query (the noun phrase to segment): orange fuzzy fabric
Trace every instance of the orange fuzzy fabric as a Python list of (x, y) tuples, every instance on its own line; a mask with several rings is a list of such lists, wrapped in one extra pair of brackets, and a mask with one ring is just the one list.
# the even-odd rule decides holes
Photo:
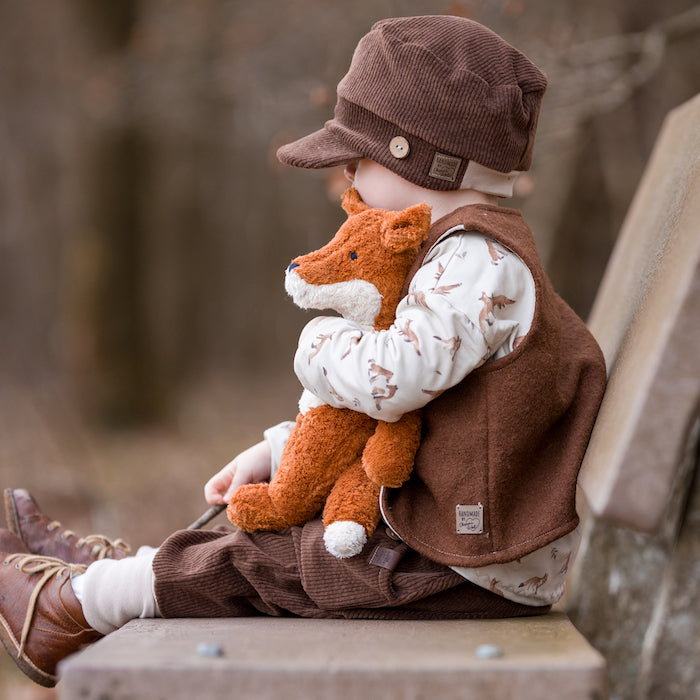
[[(396, 423), (384, 423), (352, 410), (322, 405), (299, 415), (282, 455), (278, 469), (271, 483), (244, 485), (233, 496), (227, 510), (228, 518), (241, 529), (276, 531), (292, 525), (300, 525), (316, 516), (323, 507), (323, 525), (349, 521), (361, 525), (369, 538), (379, 521), (379, 492), (381, 486), (397, 488), (409, 477), (420, 440), (421, 421), (419, 410), (405, 415)], [(405, 279), (430, 229), (430, 208), (423, 203), (400, 212), (369, 208), (355, 190), (350, 188), (343, 197), (343, 205), (348, 217), (331, 242), (319, 250), (295, 259), (296, 272), (304, 282), (316, 287), (359, 279), (372, 283), (381, 296), (381, 307), (374, 320), (375, 329), (388, 328), (393, 321)]]

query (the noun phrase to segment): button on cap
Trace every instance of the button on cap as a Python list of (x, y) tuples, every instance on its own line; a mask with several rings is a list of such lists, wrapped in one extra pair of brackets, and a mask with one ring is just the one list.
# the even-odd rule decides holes
[(410, 146), (406, 138), (401, 136), (397, 136), (392, 138), (389, 145), (389, 149), (392, 156), (398, 159), (402, 159), (409, 155), (410, 150)]

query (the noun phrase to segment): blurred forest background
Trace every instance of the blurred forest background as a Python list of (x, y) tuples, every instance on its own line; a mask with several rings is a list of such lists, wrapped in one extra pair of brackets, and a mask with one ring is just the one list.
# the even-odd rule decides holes
[[(530, 223), (557, 291), (585, 318), (626, 211), (666, 112), (700, 91), (700, 4), (686, 0), (363, 0), (344, 1), (285, 0), (0, 0), (0, 485), (29, 487), (49, 514), (80, 531), (124, 537), (134, 545), (156, 544), (172, 530), (188, 525), (204, 508), (202, 483), (243, 448), (260, 439), (263, 428), (294, 415), (299, 389), (291, 367), (296, 338), (307, 318), (284, 294), (283, 272), (290, 258), (324, 244), (344, 218), (337, 201), (345, 185), (341, 171), (294, 171), (275, 162), (276, 147), (320, 127), (332, 114), (336, 84), (346, 71), (354, 46), (374, 21), (391, 15), (456, 14), (482, 21), (530, 56), (550, 76), (532, 171), (519, 180), (516, 202)], [(3, 655), (0, 670), (10, 689), (1, 697), (47, 697), (52, 693), (24, 684)]]

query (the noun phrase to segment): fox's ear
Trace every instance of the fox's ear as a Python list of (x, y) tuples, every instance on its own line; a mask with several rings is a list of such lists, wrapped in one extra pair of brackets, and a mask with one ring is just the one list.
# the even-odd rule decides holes
[(427, 237), (431, 222), (431, 208), (426, 204), (422, 203), (411, 207), (403, 211), (389, 213), (382, 223), (380, 237), (383, 246), (396, 252), (400, 252), (420, 246)]
[(346, 212), (350, 216), (361, 213), (363, 211), (370, 208), (368, 205), (363, 202), (359, 193), (355, 188), (352, 187), (347, 189), (342, 196), (342, 207)]

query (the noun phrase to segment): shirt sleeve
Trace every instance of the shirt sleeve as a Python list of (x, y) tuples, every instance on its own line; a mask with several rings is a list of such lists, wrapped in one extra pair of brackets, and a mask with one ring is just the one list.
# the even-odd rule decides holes
[(270, 480), (272, 480), (279, 465), (282, 453), (285, 445), (295, 424), (295, 423), (288, 420), (266, 429), (263, 434), (264, 438), (270, 446), (271, 452), (271, 469)]
[(378, 331), (364, 328), (343, 318), (323, 317), (312, 320), (302, 332), (295, 358), (295, 372), (304, 387), (332, 406), (350, 408), (388, 422), (397, 421), (404, 413), (419, 408), (460, 381), (470, 372), (491, 358), (499, 357), (513, 350), (529, 329), (534, 311), (534, 282), (530, 271), (517, 255), (481, 234), (464, 232), (451, 235), (433, 247), (411, 282), (409, 293), (399, 304), (394, 324), (387, 330)]

